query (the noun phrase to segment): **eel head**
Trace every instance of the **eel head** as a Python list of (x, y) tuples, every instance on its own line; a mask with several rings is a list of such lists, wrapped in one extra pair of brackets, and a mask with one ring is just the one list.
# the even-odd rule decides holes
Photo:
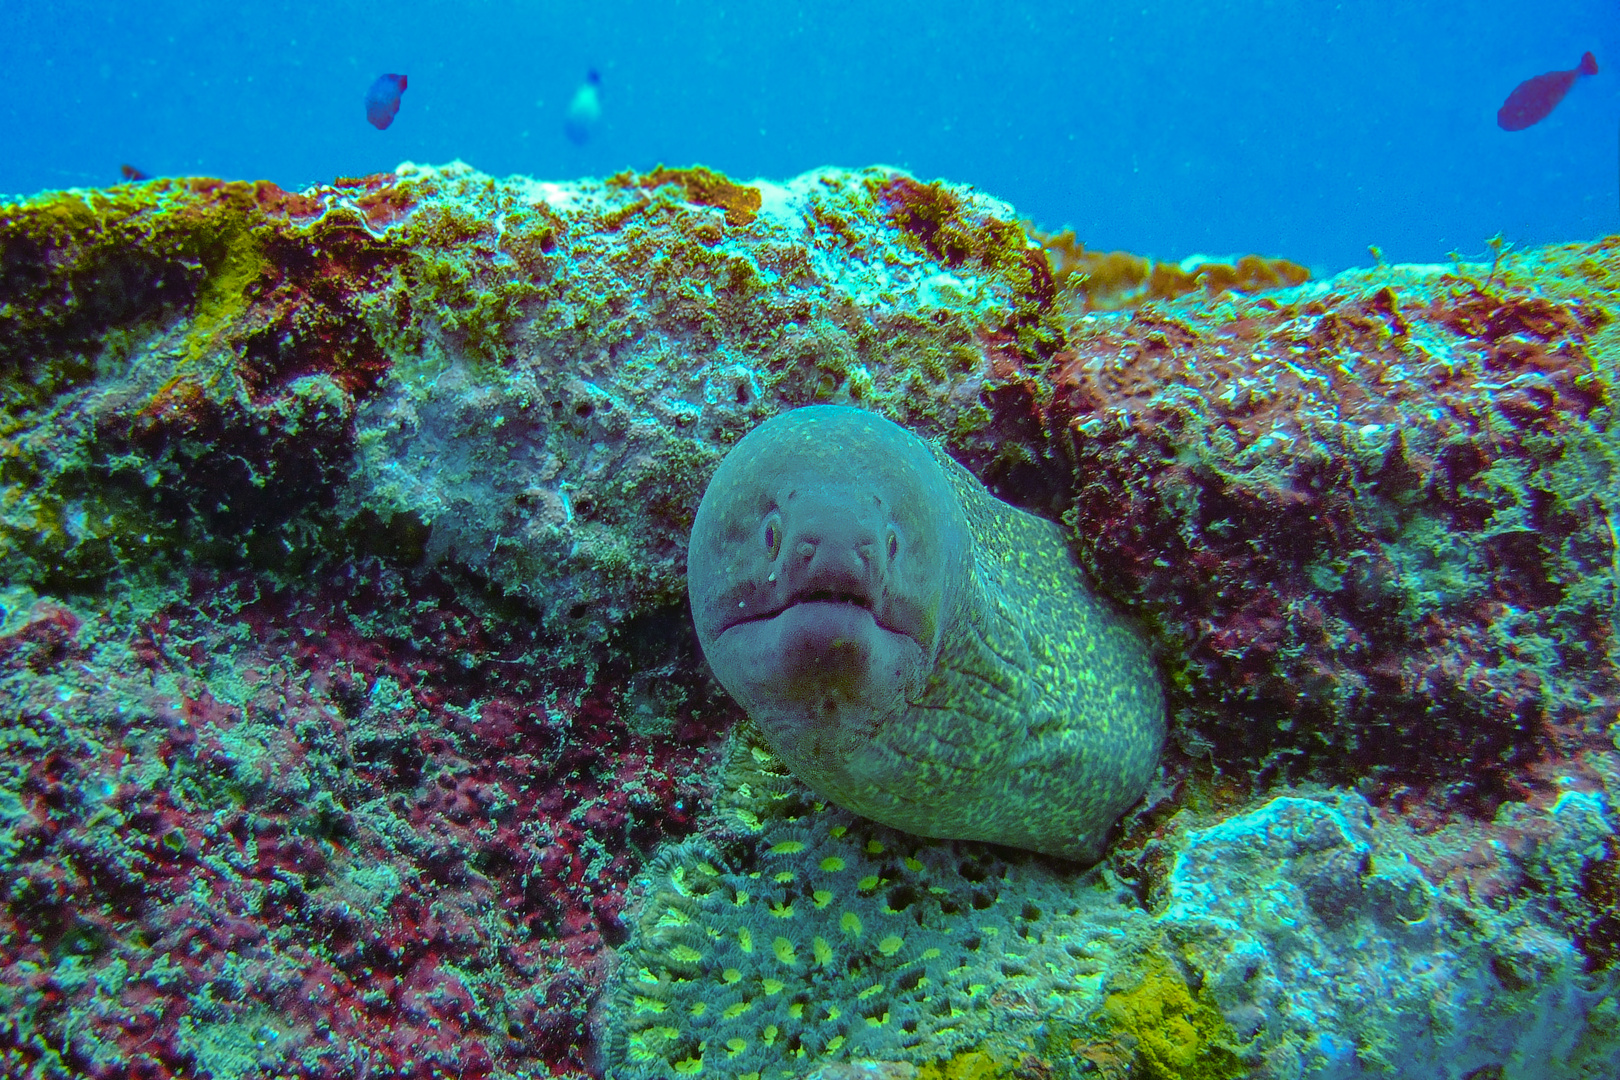
[(752, 431), (731, 451), (709, 484), (694, 524), (688, 562), (689, 590), (700, 642), (718, 678), (790, 760), (813, 739), (818, 757), (837, 752), (832, 744), (867, 736), (920, 692), (934, 666), (967, 559), (966, 522), (938, 464), (917, 438), (872, 414), (849, 408), (815, 407), (786, 414)]

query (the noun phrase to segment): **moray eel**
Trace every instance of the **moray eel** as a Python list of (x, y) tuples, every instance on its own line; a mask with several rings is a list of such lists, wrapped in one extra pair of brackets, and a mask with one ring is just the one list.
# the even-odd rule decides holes
[(1085, 862), (1100, 859), (1112, 824), (1141, 796), (1155, 770), (1165, 734), (1165, 704), (1159, 677), (1142, 636), (1088, 590), (1057, 525), (1003, 504), (941, 450), (878, 415), (850, 407), (816, 406), (781, 414), (747, 434), (726, 456), (707, 486), (695, 518), (688, 551), (688, 591), (701, 646), (718, 680), (753, 719), (788, 767), (823, 798), (876, 821), (923, 837), (991, 841)]

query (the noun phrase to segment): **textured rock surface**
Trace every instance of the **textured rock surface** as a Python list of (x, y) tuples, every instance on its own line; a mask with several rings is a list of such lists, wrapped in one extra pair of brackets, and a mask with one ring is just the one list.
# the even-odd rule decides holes
[[(1471, 896), (1431, 885), (1414, 836), (1400, 822), (1379, 819), (1354, 795), (1323, 799), (1285, 797), (1187, 836), (1169, 876), (1160, 924), (1208, 993), (1269, 1076), (1476, 1077), (1495, 1067), (1503, 1077), (1599, 1076), (1613, 1067), (1619, 1047), (1614, 979), (1589, 979), (1575, 942), (1549, 929), (1550, 905), (1531, 898), (1503, 905), (1487, 920), (1478, 919)], [(1602, 797), (1572, 792), (1556, 802), (1543, 823), (1548, 862), (1573, 871), (1613, 843), (1612, 808)], [(1545, 874), (1534, 858), (1522, 869)]]
[[(696, 169), (567, 184), (493, 180), (457, 165), (344, 181), (303, 192), (196, 179), (46, 196), (0, 209), (0, 1071), (19, 1076), (413, 1076), (726, 1075), (732, 1037), (767, 1077), (1342, 1076), (1421, 1067), (1479, 1077), (1613, 1076), (1620, 935), (1615, 377), (1620, 240), (1509, 254), (1490, 266), (1378, 267), (1255, 297), (1221, 290), (1246, 278), (1203, 270), (1180, 298), (1102, 314), (1076, 268), (1058, 275), (1001, 202), (882, 169), (744, 186)], [(858, 403), (936, 439), (1003, 498), (1060, 522), (1102, 591), (1146, 618), (1171, 688), (1171, 750), (1149, 803), (1089, 877), (970, 844), (925, 845), (848, 826), (755, 756), (735, 710), (704, 675), (684, 606), (682, 545), (707, 474), (740, 434), (783, 409), (819, 401)], [(765, 1027), (662, 1042), (634, 1001), (637, 980), (669, 970), (666, 1013), (696, 992), (676, 978), (721, 958), (671, 956), (655, 902), (695, 857), (713, 868), (691, 924), (723, 935), (745, 917), (782, 924), (748, 968), (758, 1019), (806, 1025), (794, 1054), (763, 1053)], [(763, 991), (772, 963), (813, 988), (823, 1016)], [(883, 976), (890, 1021), (853, 1027), (867, 971)], [(862, 935), (828, 936), (834, 906), (862, 917)], [(972, 991), (993, 959), (1001, 994)]]

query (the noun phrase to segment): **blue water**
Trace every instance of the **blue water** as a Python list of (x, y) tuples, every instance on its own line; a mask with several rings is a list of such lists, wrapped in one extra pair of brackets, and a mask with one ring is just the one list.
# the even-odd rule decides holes
[[(891, 164), (987, 189), (1044, 228), (1073, 227), (1086, 245), (1169, 257), (1254, 251), (1293, 258), (1322, 271), (1370, 263), (1369, 243), (1396, 261), (1438, 261), (1454, 250), (1477, 255), (1497, 231), (1520, 244), (1591, 238), (1620, 230), (1620, 10), (1612, 0), (1402, 2), (1143, 0), (1125, 4), (905, 2), (745, 3), (322, 2), (241, 4), (7, 1), (0, 11), (0, 193), (114, 183), (124, 161), (150, 173), (271, 179), (286, 187), (389, 169), (404, 160), (438, 163), (460, 158), (491, 174), (571, 178), (659, 164), (705, 163), (739, 178), (788, 176), (819, 165)], [(1580, 82), (1548, 119), (1518, 134), (1499, 130), (1494, 113), (1518, 81), (1551, 69), (1573, 68), (1584, 50), (1596, 53), (1602, 72)], [(383, 132), (366, 124), (362, 97), (379, 73), (403, 72), (411, 81), (396, 122)], [(569, 100), (591, 68), (601, 73), (601, 115), (580, 146), (563, 135)]]

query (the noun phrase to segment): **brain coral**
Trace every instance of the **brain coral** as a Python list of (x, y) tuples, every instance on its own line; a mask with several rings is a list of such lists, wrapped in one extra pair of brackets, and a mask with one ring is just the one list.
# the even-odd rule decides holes
[(1079, 1020), (1097, 996), (1109, 958), (1127, 923), (1144, 917), (1097, 877), (1069, 872), (1035, 857), (971, 843), (930, 843), (815, 801), (748, 732), (732, 759), (729, 837), (682, 842), (654, 862), (642, 882), (645, 897), (622, 963), (608, 1039), (609, 1076), (621, 1080), (703, 1075), (752, 1080), (787, 1080), (827, 1060), (931, 1058), (976, 1046), (990, 1018)]

